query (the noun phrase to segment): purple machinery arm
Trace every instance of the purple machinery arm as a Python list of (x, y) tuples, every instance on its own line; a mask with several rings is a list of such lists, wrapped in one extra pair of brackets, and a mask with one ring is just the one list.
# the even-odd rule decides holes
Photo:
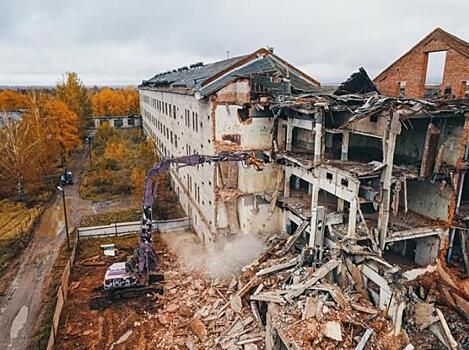
[(139, 272), (142, 273), (146, 271), (156, 271), (158, 267), (157, 257), (153, 247), (152, 236), (153, 227), (152, 216), (152, 209), (157, 193), (157, 181), (152, 189), (152, 177), (157, 176), (169, 170), (171, 165), (176, 164), (182, 167), (189, 166), (194, 166), (205, 163), (236, 161), (243, 161), (250, 160), (258, 170), (260, 167), (260, 161), (249, 153), (244, 152), (242, 153), (223, 153), (214, 156), (206, 155), (192, 155), (165, 159), (151, 167), (147, 172), (145, 181), (144, 202), (143, 206), (141, 231), (139, 245), (135, 253), (137, 259)]

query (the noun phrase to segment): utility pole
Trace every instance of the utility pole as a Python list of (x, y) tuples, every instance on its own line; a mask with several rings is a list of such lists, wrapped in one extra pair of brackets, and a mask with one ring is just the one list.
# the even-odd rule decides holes
[(69, 234), (68, 223), (66, 207), (65, 192), (65, 191), (62, 187), (58, 186), (56, 187), (62, 192), (63, 206), (64, 210), (65, 226), (66, 230), (67, 246), (70, 251), (70, 243)]

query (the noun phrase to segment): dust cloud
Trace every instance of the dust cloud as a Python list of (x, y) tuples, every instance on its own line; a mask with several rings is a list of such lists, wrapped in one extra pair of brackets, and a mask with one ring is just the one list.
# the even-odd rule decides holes
[(263, 237), (256, 235), (244, 235), (240, 234), (232, 237), (223, 237), (216, 242), (208, 245), (205, 248), (195, 234), (188, 232), (175, 232), (173, 233), (162, 233), (162, 238), (171, 250), (179, 256), (186, 270), (199, 272), (210, 278), (223, 278), (230, 277), (237, 273), (241, 268), (250, 263), (261, 253), (265, 250), (265, 245)]

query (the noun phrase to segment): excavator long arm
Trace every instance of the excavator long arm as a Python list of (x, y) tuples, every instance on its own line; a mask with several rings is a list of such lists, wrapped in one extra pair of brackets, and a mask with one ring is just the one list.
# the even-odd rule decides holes
[(152, 184), (152, 178), (161, 174), (169, 170), (172, 165), (176, 164), (180, 167), (195, 166), (200, 164), (217, 162), (244, 161), (255, 166), (258, 171), (262, 168), (262, 161), (251, 154), (246, 152), (240, 153), (223, 153), (214, 156), (208, 155), (200, 155), (196, 154), (192, 155), (173, 158), (166, 158), (152, 166), (147, 172), (145, 182), (144, 201), (142, 215), (142, 224), (139, 245), (135, 253), (138, 265), (138, 270), (140, 273), (152, 271), (156, 271), (158, 267), (157, 257), (153, 247), (152, 234), (153, 229), (152, 214), (152, 209), (157, 193), (157, 179), (154, 186)]

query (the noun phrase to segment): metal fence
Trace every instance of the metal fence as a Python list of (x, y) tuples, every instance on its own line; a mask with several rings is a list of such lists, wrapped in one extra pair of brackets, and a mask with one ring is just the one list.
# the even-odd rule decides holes
[(51, 330), (47, 347), (47, 350), (53, 350), (57, 334), (62, 310), (66, 300), (69, 286), (69, 280), (71, 269), (73, 265), (75, 259), (77, 246), (78, 242), (78, 234), (75, 234), (75, 237), (71, 254), (66, 266), (65, 267), (62, 275), (61, 284), (57, 292), (57, 298), (56, 305), (52, 321)]
[[(77, 231), (79, 239), (94, 237), (111, 236), (119, 236), (133, 234), (141, 229), (141, 221), (136, 221), (132, 222), (115, 223), (108, 225), (85, 227), (78, 228)], [(164, 232), (187, 229), (191, 227), (191, 221), (189, 217), (171, 220), (153, 220), (154, 230)]]

